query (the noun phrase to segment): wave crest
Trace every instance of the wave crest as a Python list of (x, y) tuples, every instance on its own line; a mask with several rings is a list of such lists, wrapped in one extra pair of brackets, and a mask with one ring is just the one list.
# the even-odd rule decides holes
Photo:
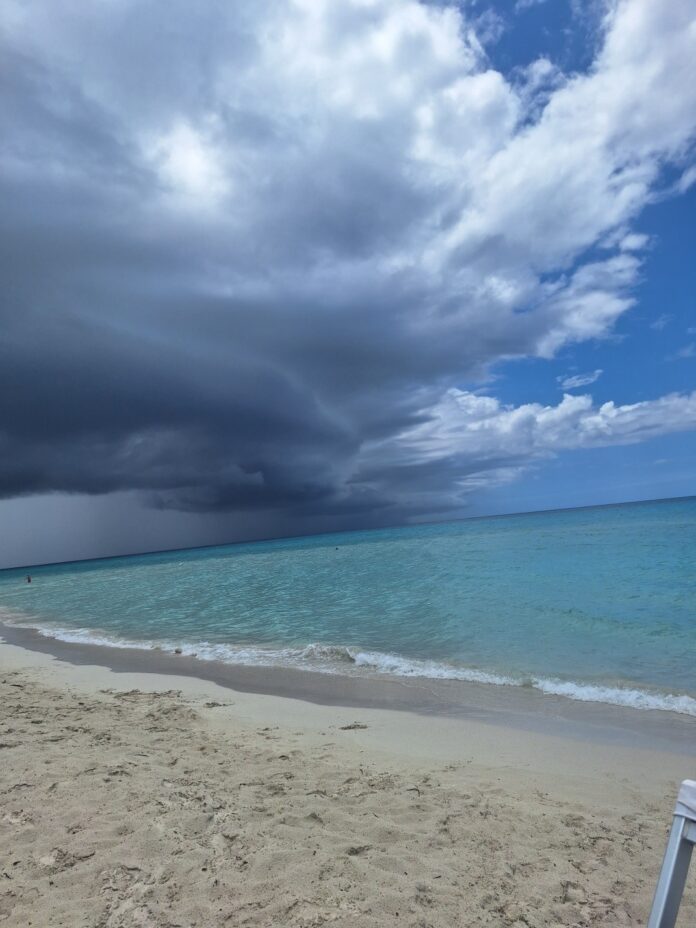
[(461, 681), (481, 684), (532, 687), (547, 695), (559, 696), (582, 702), (595, 702), (643, 710), (669, 711), (696, 717), (696, 699), (688, 695), (642, 690), (632, 687), (614, 686), (531, 676), (515, 677), (434, 661), (413, 659), (385, 652), (362, 650), (356, 647), (312, 643), (304, 647), (275, 648), (252, 645), (232, 645), (202, 641), (149, 640), (139, 641), (113, 636), (106, 632), (80, 628), (50, 626), (25, 621), (3, 611), (2, 620), (8, 624), (35, 629), (40, 635), (71, 643), (131, 649), (147, 649), (181, 653), (201, 660), (248, 666), (282, 666), (329, 674), (371, 674), (389, 676)]

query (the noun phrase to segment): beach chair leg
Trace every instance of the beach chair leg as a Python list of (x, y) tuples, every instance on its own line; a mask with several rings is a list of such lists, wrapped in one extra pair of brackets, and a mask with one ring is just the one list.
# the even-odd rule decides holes
[(656, 890), (647, 928), (674, 928), (688, 871), (693, 846), (691, 834), (687, 835), (692, 824), (682, 816), (675, 814)]

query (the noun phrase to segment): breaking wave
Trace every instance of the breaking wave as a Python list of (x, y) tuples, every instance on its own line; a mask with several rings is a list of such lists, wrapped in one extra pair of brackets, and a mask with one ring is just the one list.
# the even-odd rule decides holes
[(112, 636), (105, 632), (45, 625), (21, 621), (5, 613), (1, 618), (8, 624), (33, 628), (41, 635), (70, 643), (131, 649), (148, 649), (166, 652), (175, 652), (202, 660), (247, 666), (288, 667), (329, 674), (369, 675), (440, 680), (455, 680), (482, 684), (531, 687), (547, 695), (559, 696), (578, 701), (608, 704), (642, 710), (668, 711), (696, 717), (696, 699), (688, 695), (645, 690), (630, 687), (606, 685), (540, 677), (516, 677), (436, 661), (412, 659), (400, 655), (351, 647), (315, 643), (302, 647), (275, 648), (252, 645), (233, 645), (221, 643), (162, 640), (139, 641)]

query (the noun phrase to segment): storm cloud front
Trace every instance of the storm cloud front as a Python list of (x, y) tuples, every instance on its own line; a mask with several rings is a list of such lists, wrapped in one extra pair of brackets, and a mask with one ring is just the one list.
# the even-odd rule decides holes
[(550, 403), (501, 401), (495, 391), (500, 365), (555, 357), (570, 346), (613, 336), (618, 319), (631, 311), (651, 242), (635, 228), (642, 211), (662, 198), (682, 196), (696, 177), (693, 154), (696, 108), (693, 4), (687, 0), (627, 0), (608, 4), (595, 25), (591, 66), (573, 73), (544, 57), (502, 73), (470, 7), (399, 0), (206, 2), (5, 0), (1, 17), (0, 257), (3, 286), (0, 351), (0, 498), (8, 501), (62, 494), (85, 498), (135, 493), (144, 511), (235, 517), (248, 528), (252, 514), (268, 532), (393, 523), (462, 513), (480, 489), (508, 483), (558, 452), (629, 443), (696, 428), (696, 393), (679, 392), (595, 403), (587, 392), (603, 371), (568, 378), (581, 389)]

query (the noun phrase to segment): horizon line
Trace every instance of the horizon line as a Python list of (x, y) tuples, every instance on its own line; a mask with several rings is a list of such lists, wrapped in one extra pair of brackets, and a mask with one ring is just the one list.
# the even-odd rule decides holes
[(57, 566), (62, 566), (153, 555), (172, 554), (183, 551), (193, 551), (240, 545), (248, 545), (305, 538), (350, 534), (357, 532), (375, 532), (398, 528), (416, 527), (423, 525), (443, 525), (455, 522), (462, 522), (559, 512), (565, 512), (636, 505), (643, 503), (665, 503), (692, 499), (696, 499), (696, 493), (683, 496), (630, 500), (617, 502), (589, 504), (578, 506), (554, 507), (547, 509), (513, 511), (502, 513), (466, 516), (444, 520), (431, 520), (413, 523), (404, 523), (361, 529), (346, 529), (338, 531), (320, 532), (311, 532), (295, 535), (281, 535), (255, 539), (139, 551), (126, 553), (30, 564), (25, 564), (0, 568), (0, 573), (14, 570), (18, 571)]

